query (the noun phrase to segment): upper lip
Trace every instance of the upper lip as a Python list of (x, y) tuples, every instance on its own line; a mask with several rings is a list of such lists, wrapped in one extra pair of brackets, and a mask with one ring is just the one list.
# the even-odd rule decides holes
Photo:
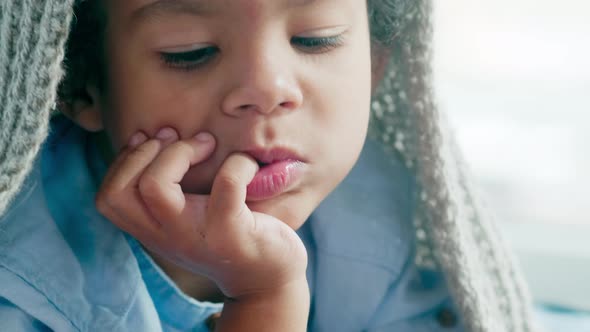
[(289, 148), (283, 147), (275, 147), (273, 148), (254, 148), (243, 151), (245, 153), (249, 154), (254, 158), (260, 163), (266, 164), (270, 164), (276, 162), (286, 160), (295, 160), (305, 162), (301, 156), (294, 150)]

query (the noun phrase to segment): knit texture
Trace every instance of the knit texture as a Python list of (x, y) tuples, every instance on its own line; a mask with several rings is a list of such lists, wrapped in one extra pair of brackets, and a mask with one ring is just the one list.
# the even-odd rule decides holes
[(30, 169), (42, 142), (46, 137), (49, 113), (55, 103), (56, 89), (63, 72), (61, 65), (64, 55), (64, 45), (68, 34), (72, 13), (72, 1), (32, 0), (3, 0), (0, 4), (0, 214), (4, 211), (19, 188)]
[[(415, 228), (417, 247), (416, 265), (439, 269), (444, 273), (453, 297), (459, 307), (467, 330), (475, 332), (516, 332), (535, 331), (531, 313), (529, 294), (512, 256), (500, 237), (497, 229), (476, 198), (455, 142), (436, 106), (431, 78), (431, 0), (387, 0), (400, 13), (398, 22), (388, 22), (397, 33), (390, 50), (391, 56), (387, 72), (372, 103), (371, 121), (369, 134), (382, 142), (386, 151), (402, 159), (415, 174), (421, 189), (417, 198)], [(33, 161), (46, 135), (49, 113), (55, 107), (56, 87), (63, 74), (61, 64), (72, 13), (72, 0), (3, 0), (0, 4), (0, 214), (4, 211), (30, 169)]]
[(436, 106), (432, 84), (432, 26), (431, 19), (432, 3), (428, 0), (417, 0), (409, 2), (400, 2), (404, 15), (400, 15), (400, 22), (394, 22), (400, 30), (390, 50), (392, 55), (387, 73), (372, 104), (372, 113), (370, 135), (380, 140), (388, 150), (397, 155), (415, 172), (420, 188), (417, 199), (415, 227), (418, 249), (416, 264), (439, 269), (445, 274), (451, 292), (462, 313), (467, 330), (477, 332), (516, 331), (535, 331), (530, 305), (529, 295), (520, 273), (517, 269), (513, 258), (500, 238), (497, 230), (476, 199), (459, 152), (452, 135)]

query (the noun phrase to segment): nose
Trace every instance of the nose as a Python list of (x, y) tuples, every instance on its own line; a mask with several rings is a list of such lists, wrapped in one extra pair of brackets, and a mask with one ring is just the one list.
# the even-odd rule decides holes
[(222, 103), (222, 108), (224, 113), (233, 117), (242, 116), (247, 113), (253, 113), (266, 115), (279, 111), (290, 111), (298, 109), (303, 101), (303, 94), (298, 84), (294, 78), (293, 68), (286, 63), (279, 61), (280, 56), (274, 56), (267, 51), (267, 55), (262, 52), (249, 52), (249, 54), (241, 53), (232, 67), (231, 79), (232, 84)]

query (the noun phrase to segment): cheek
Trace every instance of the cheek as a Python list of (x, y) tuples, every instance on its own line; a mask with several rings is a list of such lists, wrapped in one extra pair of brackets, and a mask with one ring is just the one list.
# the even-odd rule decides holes
[(358, 142), (355, 146), (359, 148), (358, 144), (363, 142), (368, 124), (371, 95), (371, 80), (372, 76), (370, 46), (368, 31), (359, 28), (351, 38), (350, 45), (344, 49), (338, 56), (340, 60), (335, 62), (338, 68), (333, 69), (332, 73), (324, 75), (326, 82), (322, 83), (322, 87), (331, 87), (332, 92), (330, 97), (334, 104), (327, 109), (334, 130), (338, 131), (342, 140), (351, 143)]
[(139, 130), (144, 131), (149, 136), (153, 136), (162, 127), (169, 126), (178, 130), (181, 137), (189, 137), (197, 133), (199, 129), (203, 127), (207, 117), (207, 112), (204, 112), (209, 106), (202, 102), (206, 98), (202, 98), (203, 92), (199, 89), (188, 87), (181, 82), (167, 81), (160, 76), (144, 71), (134, 71), (122, 68), (114, 71), (115, 73), (111, 79), (105, 105), (103, 112), (105, 127), (109, 134), (115, 148), (119, 149), (126, 144), (129, 137)]
[(371, 68), (370, 55), (360, 52), (354, 56), (354, 64), (347, 68), (346, 75), (332, 80), (331, 84), (334, 88), (327, 105), (325, 107), (325, 117), (322, 121), (326, 127), (321, 129), (325, 134), (320, 138), (326, 141), (327, 163), (332, 166), (327, 172), (333, 172), (331, 176), (335, 177), (335, 181), (341, 181), (348, 173), (355, 163), (362, 149), (367, 133), (370, 112), (371, 90)]
[(162, 65), (149, 54), (145, 53), (145, 48), (131, 42), (120, 44), (129, 38), (109, 39), (107, 57), (108, 61), (107, 82), (102, 111), (105, 128), (111, 139), (115, 152), (126, 144), (130, 136), (140, 130), (144, 131), (148, 136), (153, 136), (162, 127), (169, 126), (177, 129), (181, 137), (189, 137), (194, 135), (205, 126), (214, 101), (206, 96), (212, 96), (211, 89), (204, 79), (200, 81), (196, 81), (183, 74), (175, 73)]
[(317, 108), (312, 121), (315, 134), (313, 134), (315, 142), (313, 155), (317, 156), (318, 171), (316, 180), (320, 183), (321, 196), (326, 195), (342, 181), (350, 171), (360, 155), (367, 132), (369, 118), (370, 100), (370, 62), (367, 60), (363, 70), (359, 69), (348, 71), (346, 77), (339, 77), (328, 80), (323, 80), (318, 97), (321, 101)]
[(347, 74), (339, 76), (332, 75), (322, 84), (322, 88), (318, 89), (326, 103), (321, 107), (325, 110), (319, 114), (324, 118), (320, 120), (328, 126), (327, 132), (331, 133), (327, 139), (333, 142), (338, 142), (338, 148), (347, 150), (352, 154), (359, 151), (364, 140), (368, 125), (371, 94), (371, 68), (370, 55), (360, 52), (351, 55), (354, 61), (344, 64), (341, 73)]
[(331, 115), (330, 127), (326, 140), (330, 143), (329, 154), (333, 159), (330, 161), (343, 172), (347, 173), (356, 161), (361, 150), (366, 136), (368, 125), (370, 101), (370, 94), (363, 91), (356, 90), (350, 90), (349, 95), (355, 95), (356, 98), (341, 98), (339, 101), (339, 107)]

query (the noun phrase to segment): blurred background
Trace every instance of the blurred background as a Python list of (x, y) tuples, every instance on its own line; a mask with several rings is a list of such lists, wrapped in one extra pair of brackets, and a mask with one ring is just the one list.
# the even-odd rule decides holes
[(501, 218), (508, 221), (590, 225), (590, 141), (590, 0), (496, 0), (492, 1), (446, 0), (436, 2), (435, 66), (437, 82), (437, 93), (444, 109), (448, 112), (466, 156)]
[(491, 1), (445, 0), (435, 2), (435, 76), (436, 92), (442, 110), (446, 112), (486, 204), (500, 222), (501, 229), (517, 253), (536, 299), (542, 302), (590, 311), (590, 45), (590, 0), (497, 0)]

